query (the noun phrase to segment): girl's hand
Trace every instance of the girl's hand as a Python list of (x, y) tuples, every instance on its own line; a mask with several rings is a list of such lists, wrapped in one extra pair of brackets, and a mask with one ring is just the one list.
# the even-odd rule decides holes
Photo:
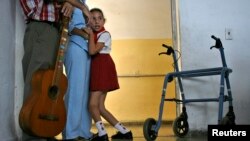
[(91, 28), (89, 27), (84, 27), (86, 28), (82, 28), (83, 32), (85, 32), (89, 35), (93, 35), (93, 32)]

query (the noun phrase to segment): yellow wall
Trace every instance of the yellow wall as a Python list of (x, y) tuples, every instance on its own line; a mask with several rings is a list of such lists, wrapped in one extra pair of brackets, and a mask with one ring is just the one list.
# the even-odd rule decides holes
[(121, 39), (172, 39), (171, 16), (171, 0), (87, 0), (87, 5), (88, 3), (89, 8), (98, 7), (102, 9), (106, 18), (106, 23), (105, 25), (106, 29), (112, 33), (112, 37), (114, 40)]
[[(168, 56), (160, 56), (157, 54), (165, 50), (161, 45), (164, 43), (170, 45), (172, 44), (171, 40), (172, 36), (171, 21), (171, 7), (170, 0), (156, 0), (158, 1), (150, 0), (87, 0), (89, 8), (98, 7), (102, 9), (107, 20), (105, 27), (111, 34), (112, 38), (112, 52), (111, 54), (115, 62), (119, 78), (120, 89), (110, 93), (108, 95), (106, 103), (108, 109), (121, 121), (143, 121), (149, 117), (153, 117), (157, 119), (159, 112), (159, 106), (161, 98), (161, 93), (165, 74), (169, 72), (173, 71), (172, 62), (172, 58)], [(165, 105), (163, 120), (174, 120), (176, 113), (175, 103), (169, 102)], [(173, 82), (168, 85), (167, 93), (167, 97), (175, 97), (175, 86)]]
[[(118, 119), (128, 121), (143, 121), (149, 117), (153, 117), (157, 119), (159, 112), (159, 106), (161, 98), (162, 90), (163, 83), (165, 74), (173, 71), (172, 62), (172, 57), (164, 55), (160, 56), (157, 54), (166, 50), (165, 48), (161, 47), (162, 43), (171, 45), (171, 40), (167, 39), (136, 39), (132, 40), (113, 40), (113, 47), (112, 56), (116, 64), (117, 71), (119, 77), (120, 89), (110, 93), (108, 96), (106, 103), (107, 103), (107, 108), (111, 110), (115, 115)], [(176, 114), (175, 109), (175, 103), (168, 102), (164, 107), (164, 120), (173, 120)], [(167, 97), (171, 97), (171, 98), (175, 96), (174, 87), (174, 82), (168, 84), (167, 91)]]

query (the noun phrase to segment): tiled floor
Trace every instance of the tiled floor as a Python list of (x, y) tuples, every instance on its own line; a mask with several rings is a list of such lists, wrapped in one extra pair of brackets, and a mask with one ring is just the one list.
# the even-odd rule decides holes
[[(156, 137), (155, 141), (207, 141), (207, 137), (205, 133), (201, 134), (202, 133), (195, 133), (191, 135), (191, 133), (188, 133), (185, 137), (181, 138), (175, 136), (173, 132), (173, 129), (171, 124), (165, 124), (167, 125), (162, 125), (159, 130), (157, 138)], [(132, 140), (135, 141), (146, 141), (143, 134), (143, 125), (139, 124), (135, 125), (128, 124), (127, 126), (125, 123), (125, 126), (131, 130), (133, 134), (134, 139)], [(116, 129), (108, 125), (105, 125), (106, 128), (109, 136), (110, 136), (116, 133)], [(96, 133), (96, 129), (93, 125), (92, 132), (95, 133)], [(60, 139), (61, 137), (59, 136), (56, 138)], [(114, 141), (118, 141), (120, 140), (116, 140)], [(111, 139), (109, 140), (111, 141)]]
[[(189, 135), (189, 133), (183, 138), (176, 137), (173, 132), (172, 125), (162, 125), (160, 129), (159, 130), (158, 135), (155, 141), (207, 141), (207, 136), (204, 134), (199, 134), (191, 135), (191, 132)], [(132, 130), (134, 138), (133, 141), (146, 141), (146, 140), (143, 135), (143, 125), (128, 125), (127, 127), (131, 130)], [(111, 137), (111, 135), (116, 133), (116, 130), (113, 128), (109, 126), (107, 128), (109, 136), (110, 135)]]

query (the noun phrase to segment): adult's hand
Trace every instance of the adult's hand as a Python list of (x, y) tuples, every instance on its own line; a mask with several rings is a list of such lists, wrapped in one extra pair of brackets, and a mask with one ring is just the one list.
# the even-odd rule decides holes
[(82, 11), (87, 24), (89, 23), (89, 20), (91, 20), (91, 15), (89, 11), (88, 6), (82, 3), (77, 0), (66, 0), (64, 1), (68, 2), (74, 6), (80, 9), (82, 10), (80, 11)]
[(65, 2), (62, 7), (61, 12), (62, 12), (64, 16), (69, 17), (71, 17), (72, 13), (74, 9), (74, 8), (69, 2)]

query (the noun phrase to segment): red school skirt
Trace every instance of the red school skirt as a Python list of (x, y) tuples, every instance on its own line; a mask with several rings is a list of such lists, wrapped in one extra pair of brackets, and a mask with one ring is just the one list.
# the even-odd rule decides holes
[(100, 91), (107, 92), (119, 89), (119, 86), (117, 74), (115, 64), (110, 54), (97, 54), (93, 56), (92, 57), (91, 63), (91, 67), (90, 86), (90, 90), (93, 91)]

